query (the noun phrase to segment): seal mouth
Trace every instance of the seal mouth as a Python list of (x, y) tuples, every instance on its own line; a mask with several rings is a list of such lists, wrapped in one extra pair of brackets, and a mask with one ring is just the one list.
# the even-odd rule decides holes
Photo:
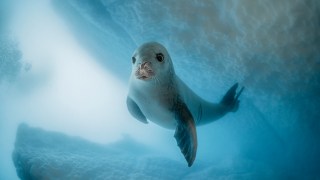
[(155, 74), (151, 67), (151, 63), (147, 62), (141, 64), (140, 65), (136, 71), (135, 74), (136, 78), (142, 80), (146, 80), (151, 79), (151, 77), (155, 75)]
[(143, 80), (147, 80), (152, 78), (153, 75), (154, 77), (154, 75), (153, 71), (148, 71), (140, 70), (136, 75), (137, 79)]
[(136, 77), (141, 80), (146, 80), (151, 78), (152, 77), (144, 76), (139, 76), (141, 77)]

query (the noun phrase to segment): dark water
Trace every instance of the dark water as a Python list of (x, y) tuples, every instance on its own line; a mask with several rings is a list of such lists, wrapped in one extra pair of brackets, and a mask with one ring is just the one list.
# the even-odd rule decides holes
[[(320, 103), (320, 4), (317, 0), (275, 1), (214, 1), (210, 2), (148, 1), (105, 0), (89, 1), (64, 0), (42, 1), (34, 0), (27, 1), (0, 1), (0, 179), (18, 179), (11, 152), (18, 149), (22, 159), (39, 164), (53, 164), (49, 167), (27, 164), (25, 174), (39, 178), (84, 178), (181, 179), (319, 179), (320, 133), (319, 111)], [(135, 48), (146, 41), (158, 41), (166, 46), (172, 58), (177, 75), (202, 97), (213, 102), (218, 102), (229, 87), (236, 81), (246, 88), (241, 97), (240, 109), (209, 125), (198, 128), (198, 154), (194, 165), (188, 169), (173, 137), (173, 132), (151, 123), (145, 125), (133, 119), (127, 111), (125, 101), (131, 68), (130, 59)], [(19, 143), (15, 144), (18, 125), (23, 122), (28, 124), (17, 139)], [(28, 167), (33, 165), (34, 169), (29, 171)], [(86, 163), (93, 166), (80, 166)], [(42, 130), (31, 128), (39, 126)]]

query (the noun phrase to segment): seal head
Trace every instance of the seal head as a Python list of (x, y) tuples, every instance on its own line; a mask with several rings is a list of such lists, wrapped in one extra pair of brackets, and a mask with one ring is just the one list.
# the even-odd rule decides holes
[(173, 68), (171, 59), (165, 47), (160, 44), (156, 42), (150, 42), (144, 44), (137, 49), (133, 54), (132, 59), (132, 77), (134, 77), (137, 79), (144, 81), (157, 81), (160, 79), (166, 78), (168, 75), (173, 74)]

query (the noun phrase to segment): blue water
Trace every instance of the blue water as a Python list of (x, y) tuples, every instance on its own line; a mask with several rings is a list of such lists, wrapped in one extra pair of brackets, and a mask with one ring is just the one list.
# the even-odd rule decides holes
[[(73, 178), (114, 179), (272, 179), (319, 179), (320, 137), (319, 109), (320, 105), (320, 2), (315, 0), (301, 1), (283, 0), (259, 1), (213, 1), (209, 2), (179, 1), (149, 1), (103, 0), (92, 1), (62, 0), (33, 0), (26, 2), (18, 0), (2, 0), (0, 6), (0, 179), (17, 179), (21, 177), (75, 179)], [(125, 104), (131, 67), (131, 56), (136, 47), (147, 41), (158, 41), (168, 48), (177, 75), (200, 96), (212, 102), (218, 102), (230, 86), (237, 82), (246, 88), (240, 98), (240, 109), (235, 113), (231, 113), (211, 124), (197, 128), (198, 138), (198, 152), (194, 165), (189, 169), (176, 144), (173, 131), (162, 128), (152, 123), (145, 125), (134, 119), (128, 112)], [(26, 164), (23, 169), (16, 169), (18, 161)]]

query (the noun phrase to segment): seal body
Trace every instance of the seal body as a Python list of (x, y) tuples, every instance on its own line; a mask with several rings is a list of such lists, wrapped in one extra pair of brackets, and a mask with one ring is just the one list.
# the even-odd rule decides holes
[(219, 103), (212, 103), (205, 100), (197, 95), (175, 74), (171, 58), (165, 47), (158, 43), (154, 42), (142, 44), (135, 52), (132, 57), (132, 71), (129, 83), (129, 90), (127, 100), (127, 106), (130, 113), (138, 120), (146, 124), (149, 120), (165, 128), (171, 129), (175, 129), (175, 137), (180, 148), (190, 167), (192, 165), (196, 155), (197, 147), (197, 140), (196, 125), (201, 125), (209, 123), (220, 118), (230, 111), (234, 112), (238, 109), (239, 103), (238, 98), (244, 88), (236, 95), (237, 83), (230, 88)]

